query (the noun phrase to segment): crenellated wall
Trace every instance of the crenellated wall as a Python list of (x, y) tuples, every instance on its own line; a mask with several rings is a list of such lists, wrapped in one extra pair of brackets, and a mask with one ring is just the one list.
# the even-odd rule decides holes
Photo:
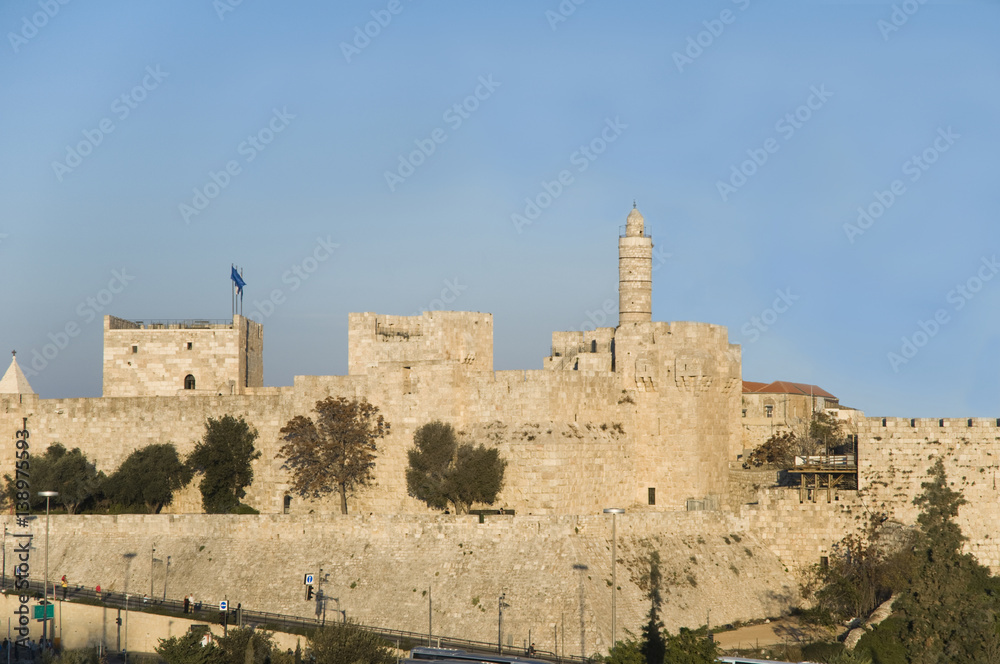
[[(253, 363), (237, 365), (236, 345), (247, 345), (256, 336), (237, 316), (233, 325), (207, 329), (151, 329), (110, 317), (106, 320), (107, 372), (110, 392), (137, 395), (84, 399), (46, 400), (33, 395), (0, 398), (0, 423), (9, 433), (0, 439), (0, 468), (11, 467), (13, 435), (23, 416), (29, 415), (34, 450), (40, 451), (53, 442), (82, 449), (104, 471), (110, 473), (133, 451), (148, 444), (172, 442), (186, 455), (203, 435), (206, 419), (231, 415), (245, 418), (257, 429), (262, 456), (254, 465), (255, 478), (247, 493), (247, 503), (268, 514), (283, 511), (290, 478), (278, 457), (281, 427), (296, 415), (309, 415), (317, 401), (329, 397), (364, 398), (377, 406), (392, 426), (390, 436), (379, 442), (374, 481), (349, 500), (350, 510), (382, 513), (426, 513), (426, 507), (406, 494), (407, 452), (417, 428), (436, 419), (454, 424), (470, 441), (498, 447), (509, 463), (500, 505), (527, 514), (593, 513), (609, 505), (648, 510), (684, 510), (690, 498), (717, 504), (727, 492), (729, 454), (740, 435), (737, 411), (740, 395), (739, 346), (730, 345), (725, 327), (693, 323), (635, 323), (580, 335), (554, 335), (554, 341), (590, 343), (583, 356), (601, 358), (561, 370), (492, 371), (492, 316), (467, 312), (428, 312), (415, 317), (351, 314), (349, 344), (351, 373), (347, 376), (301, 376), (286, 388), (248, 387), (237, 393), (183, 389), (164, 396), (162, 382), (194, 365), (208, 367), (209, 362), (197, 360), (199, 351), (214, 357), (223, 371), (248, 371)], [(309, 501), (292, 496), (291, 513), (328, 513), (340, 509), (336, 499)], [(187, 489), (170, 509), (185, 511), (198, 509), (197, 493)], [(117, 367), (121, 356), (148, 359), (140, 366)], [(129, 387), (145, 374), (150, 376), (150, 387)], [(221, 336), (228, 342), (214, 346), (207, 340)], [(251, 343), (246, 357), (253, 357), (257, 347)]]

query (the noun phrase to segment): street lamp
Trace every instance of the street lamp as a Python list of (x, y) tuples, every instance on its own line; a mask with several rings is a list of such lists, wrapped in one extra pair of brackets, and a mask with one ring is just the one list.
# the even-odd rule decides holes
[(125, 600), (124, 607), (125, 611), (124, 630), (124, 662), (127, 664), (128, 660), (128, 644), (127, 640), (128, 632), (128, 603), (129, 597), (128, 588), (128, 584), (131, 564), (133, 559), (137, 556), (138, 553), (130, 552), (121, 555), (126, 561), (126, 569), (124, 587), (124, 592)]
[(6, 525), (4, 525), (3, 538), (3, 551), (2, 562), (3, 566), (2, 577), (2, 583), (4, 591), (6, 590), (6, 537), (9, 531)]
[(151, 551), (150, 578), (150, 590), (149, 595), (151, 602), (154, 595), (154, 579), (155, 547), (155, 543), (153, 543), (151, 547)]
[(581, 660), (586, 660), (585, 647), (585, 596), (584, 573), (589, 569), (586, 564), (576, 563), (571, 567), (576, 571), (580, 572), (579, 589), (580, 623)]
[(165, 569), (164, 587), (163, 594), (163, 600), (166, 601), (167, 590), (167, 586), (169, 571), (171, 560), (171, 556), (168, 555), (166, 558)]
[(502, 646), (503, 622), (503, 608), (509, 608), (510, 606), (506, 601), (506, 595), (504, 591), (499, 597), (498, 602), (498, 654), (503, 655)]
[(612, 542), (612, 612), (611, 647), (614, 648), (616, 641), (616, 594), (617, 590), (616, 573), (616, 518), (618, 514), (624, 514), (625, 510), (621, 508), (605, 508), (602, 512), (612, 515), (612, 529), (613, 533)]
[(46, 499), (46, 519), (45, 546), (43, 598), (43, 637), (47, 643), (49, 639), (47, 610), (48, 604), (48, 574), (49, 540), (49, 525), (50, 499), (59, 495), (57, 491), (40, 491), (37, 495)]

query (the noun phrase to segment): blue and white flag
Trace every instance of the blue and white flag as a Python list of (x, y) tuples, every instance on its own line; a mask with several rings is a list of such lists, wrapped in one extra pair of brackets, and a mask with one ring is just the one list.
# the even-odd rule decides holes
[(231, 272), (231, 279), (236, 285), (238, 294), (242, 295), (242, 290), (245, 285), (245, 281), (243, 279), (237, 271), (233, 265)]

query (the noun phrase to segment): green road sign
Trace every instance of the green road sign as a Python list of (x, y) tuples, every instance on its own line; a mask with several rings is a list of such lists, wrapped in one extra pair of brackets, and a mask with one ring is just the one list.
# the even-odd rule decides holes
[[(52, 619), (54, 616), (54, 604), (48, 604), (46, 605), (37, 605), (33, 606), (33, 616), (35, 620)], [(43, 614), (43, 607), (44, 609), (44, 617)]]

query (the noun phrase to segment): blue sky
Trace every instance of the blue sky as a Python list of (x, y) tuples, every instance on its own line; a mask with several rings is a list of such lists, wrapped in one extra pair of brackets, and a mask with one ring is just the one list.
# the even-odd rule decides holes
[(743, 344), (744, 379), (815, 382), (869, 414), (914, 417), (997, 417), (1000, 400), (1000, 277), (995, 159), (1000, 152), (1000, 6), (996, 3), (767, 3), (751, 0), (674, 3), (638, 2), (342, 2), (195, 1), (98, 3), (14, 0), (0, 4), (0, 279), (0, 349), (14, 349), (43, 397), (98, 396), (101, 384), (101, 317), (105, 312), (134, 320), (230, 317), (230, 263), (244, 267), (246, 311), (265, 325), (265, 385), (289, 385), (296, 374), (346, 374), (348, 311), (411, 314), (433, 307), (493, 313), (497, 369), (540, 368), (553, 331), (591, 326), (607, 303), (617, 306), (617, 233), (635, 199), (652, 230), (659, 258), (654, 276), (653, 319), (704, 321), (728, 326), (731, 342)]

